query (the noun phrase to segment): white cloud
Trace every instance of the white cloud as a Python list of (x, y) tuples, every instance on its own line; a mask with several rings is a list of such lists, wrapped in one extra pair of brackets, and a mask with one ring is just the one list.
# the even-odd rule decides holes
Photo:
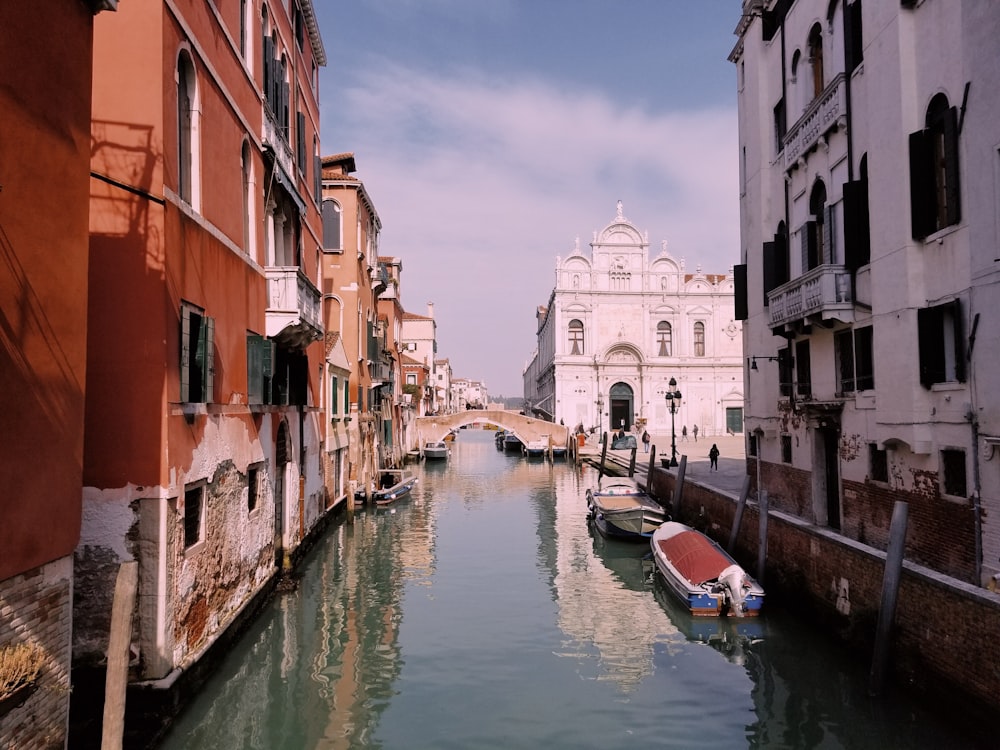
[(649, 235), (651, 255), (658, 253), (665, 238), (673, 255), (720, 273), (739, 260), (737, 129), (735, 108), (661, 113), (619, 108), (611, 98), (596, 92), (560, 90), (540, 80), (494, 80), (468, 73), (452, 78), (387, 64), (369, 66), (358, 86), (345, 91), (335, 107), (323, 108), (324, 128), (339, 135), (335, 143), (324, 142), (326, 152), (349, 150), (357, 154), (358, 177), (364, 181), (383, 222), (381, 253), (403, 257), (403, 305), (422, 312), (426, 301), (435, 301), (441, 345), (439, 355), (449, 357), (460, 376), (486, 380), (493, 392), (521, 393), (520, 371), (534, 346), (534, 310), (547, 302), (552, 286), (555, 255), (566, 255), (578, 235), (584, 249), (594, 232), (615, 218), (615, 201), (623, 200), (625, 216)]

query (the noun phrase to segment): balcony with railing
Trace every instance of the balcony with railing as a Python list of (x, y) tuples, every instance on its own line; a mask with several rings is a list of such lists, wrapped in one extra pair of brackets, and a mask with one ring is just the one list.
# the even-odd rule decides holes
[(784, 165), (786, 170), (793, 168), (801, 157), (817, 145), (828, 132), (836, 126), (842, 126), (846, 119), (846, 75), (840, 72), (826, 87), (785, 134), (783, 141)]
[(266, 267), (268, 305), (265, 316), (267, 336), (288, 348), (299, 349), (322, 337), (321, 296), (319, 291), (298, 267)]
[(854, 319), (854, 309), (850, 271), (843, 265), (822, 265), (791, 281), (776, 288), (768, 294), (771, 329), (798, 323), (805, 324), (832, 320), (850, 324)]

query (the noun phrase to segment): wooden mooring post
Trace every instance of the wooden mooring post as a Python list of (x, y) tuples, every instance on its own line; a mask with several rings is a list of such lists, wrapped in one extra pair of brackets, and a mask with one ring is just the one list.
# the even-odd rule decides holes
[(687, 456), (682, 454), (679, 462), (675, 482), (674, 494), (671, 511), (674, 520), (680, 520), (680, 507), (686, 470)]
[(734, 552), (737, 538), (748, 496), (751, 480), (748, 474), (744, 479), (736, 509), (729, 539), (727, 550), (732, 556)]
[(764, 579), (767, 549), (768, 502), (768, 494), (766, 490), (759, 490), (758, 495), (759, 514), (758, 545), (758, 556), (756, 576), (758, 583), (763, 587)]
[(135, 605), (138, 579), (138, 562), (128, 561), (121, 564), (117, 576), (113, 600), (107, 662), (101, 750), (121, 750), (123, 743), (125, 708), (133, 617)]
[(891, 643), (891, 632), (894, 621), (905, 545), (905, 538), (908, 521), (908, 504), (903, 501), (895, 501), (890, 527), (890, 535), (884, 571), (881, 603), (878, 617), (873, 658), (870, 675), (869, 692), (873, 695), (880, 694), (883, 687)]

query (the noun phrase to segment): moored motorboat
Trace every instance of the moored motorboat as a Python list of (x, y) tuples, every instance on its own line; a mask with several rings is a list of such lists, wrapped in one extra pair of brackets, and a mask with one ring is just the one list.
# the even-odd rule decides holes
[(423, 451), (425, 459), (430, 460), (440, 460), (447, 459), (449, 451), (447, 443), (443, 441), (427, 442)]
[(653, 533), (667, 518), (666, 510), (637, 485), (634, 479), (622, 477), (607, 477), (604, 486), (588, 489), (586, 495), (589, 513), (589, 518), (593, 520), (599, 531), (606, 536), (633, 541), (643, 541), (651, 538)]
[(548, 444), (547, 440), (536, 440), (534, 441), (530, 441), (524, 445), (524, 452), (529, 457), (544, 457), (548, 449)]
[(670, 589), (693, 615), (742, 617), (759, 615), (763, 606), (764, 590), (744, 569), (713, 540), (701, 533), (683, 524), (671, 521), (663, 524), (654, 532), (650, 541), (655, 564)]
[(522, 452), (523, 442), (512, 432), (506, 431), (504, 436), (503, 445), (505, 451)]
[(388, 505), (409, 494), (418, 479), (411, 471), (402, 469), (386, 469), (379, 472), (378, 488), (374, 493), (374, 500), (376, 504), (381, 506)]

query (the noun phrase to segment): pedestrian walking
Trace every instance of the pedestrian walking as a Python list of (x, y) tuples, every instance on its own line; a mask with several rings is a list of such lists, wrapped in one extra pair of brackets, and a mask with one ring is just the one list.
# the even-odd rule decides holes
[(720, 453), (718, 448), (716, 444), (713, 444), (709, 452), (710, 466), (710, 470), (718, 471), (718, 458)]
[(644, 453), (648, 454), (649, 450), (650, 442), (650, 437), (647, 431), (644, 430), (641, 438), (643, 445), (644, 449)]
[(699, 429), (697, 425), (693, 425), (693, 433), (694, 441), (697, 442)]
[(686, 442), (688, 433), (686, 425), (684, 425), (682, 429), (682, 442)]

